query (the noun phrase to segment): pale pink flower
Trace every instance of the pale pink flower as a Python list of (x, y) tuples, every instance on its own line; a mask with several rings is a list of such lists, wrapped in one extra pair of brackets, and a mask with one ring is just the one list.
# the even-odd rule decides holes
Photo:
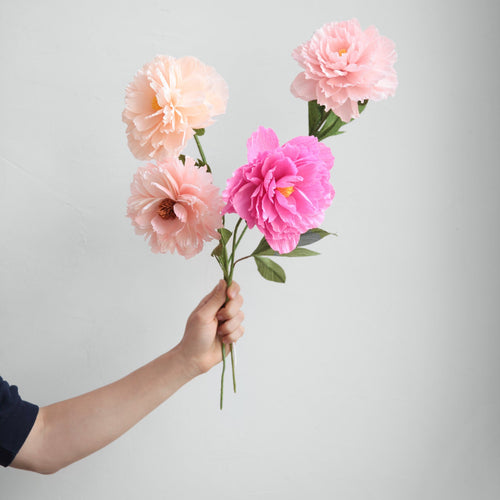
[(143, 160), (153, 158), (157, 160), (179, 155), (189, 139), (194, 136), (194, 129), (205, 128), (214, 122), (213, 117), (225, 112), (228, 95), (227, 83), (213, 68), (204, 64), (193, 56), (176, 59), (170, 56), (158, 55), (153, 61), (144, 65), (136, 74), (133, 81), (126, 88), (125, 108), (121, 117), (126, 124), (129, 148), (136, 158)]
[(291, 91), (294, 96), (310, 101), (315, 100), (327, 110), (331, 110), (345, 122), (359, 116), (358, 103), (367, 99), (376, 101), (394, 95), (397, 84), (397, 74), (393, 67), (397, 57), (394, 44), (391, 40), (380, 35), (375, 27), (369, 27), (364, 32), (356, 18), (348, 21), (326, 24), (314, 33), (311, 39), (294, 50), (292, 55), (304, 69), (292, 82)]
[(247, 222), (249, 228), (256, 226), (264, 235), (271, 248), (280, 253), (288, 253), (296, 247), (301, 234), (320, 225), (324, 218), (324, 212), (331, 203), (334, 196), (334, 190), (329, 181), (334, 159), (329, 148), (312, 136), (294, 138), (282, 146), (273, 130), (260, 127), (247, 142), (248, 164), (238, 168), (227, 182), (223, 197), (227, 204), (223, 213), (236, 213)]
[(212, 184), (212, 175), (206, 171), (206, 167), (197, 168), (192, 158), (186, 157), (185, 166), (178, 158), (169, 158), (156, 164), (150, 163), (140, 167), (135, 173), (131, 187), (131, 195), (128, 200), (127, 216), (131, 218), (137, 234), (143, 235), (148, 239), (154, 253), (177, 252), (188, 259), (202, 250), (203, 242), (219, 238), (218, 228), (222, 228), (222, 219), (221, 212), (223, 204), (218, 188)]

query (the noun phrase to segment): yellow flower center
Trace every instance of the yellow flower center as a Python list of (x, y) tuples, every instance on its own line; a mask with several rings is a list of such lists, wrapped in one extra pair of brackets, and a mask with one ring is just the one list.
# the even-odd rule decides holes
[(288, 187), (278, 187), (277, 189), (283, 196), (287, 198), (293, 193), (294, 189), (293, 185)]
[(347, 49), (340, 49), (338, 52), (339, 56), (341, 56), (346, 53), (347, 53)]
[(159, 111), (161, 109), (162, 109), (158, 102), (156, 95), (155, 95), (152, 100), (152, 108), (154, 112)]
[(158, 214), (162, 219), (167, 220), (176, 219), (177, 217), (174, 211), (174, 206), (176, 202), (173, 200), (168, 198), (164, 198), (161, 202), (158, 209)]

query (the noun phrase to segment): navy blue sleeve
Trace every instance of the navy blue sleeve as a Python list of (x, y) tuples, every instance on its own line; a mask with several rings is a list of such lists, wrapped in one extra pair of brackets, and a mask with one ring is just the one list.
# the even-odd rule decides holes
[(39, 408), (35, 405), (22, 400), (19, 395), (17, 386), (11, 386), (0, 377), (0, 465), (7, 467), (13, 460), (24, 443), (32, 428), (37, 416)]

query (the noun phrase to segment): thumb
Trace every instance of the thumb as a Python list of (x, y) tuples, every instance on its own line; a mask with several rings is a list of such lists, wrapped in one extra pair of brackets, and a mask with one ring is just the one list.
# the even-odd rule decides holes
[(216, 314), (225, 302), (226, 298), (226, 283), (224, 280), (220, 280), (216, 287), (206, 296), (202, 300), (199, 305), (197, 309), (200, 314), (206, 319), (209, 320), (214, 318)]

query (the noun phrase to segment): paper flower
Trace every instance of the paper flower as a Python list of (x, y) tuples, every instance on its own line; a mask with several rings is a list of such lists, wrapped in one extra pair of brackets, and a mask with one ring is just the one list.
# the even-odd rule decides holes
[(134, 176), (131, 186), (131, 195), (128, 200), (127, 216), (131, 218), (137, 234), (143, 235), (148, 239), (154, 253), (177, 252), (187, 258), (194, 256), (202, 250), (203, 242), (219, 238), (218, 228), (222, 227), (222, 219), (221, 212), (223, 204), (218, 188), (212, 184), (212, 175), (206, 171), (206, 167), (197, 168), (192, 158), (186, 157), (185, 166), (177, 157), (139, 167)]
[(393, 95), (397, 86), (397, 75), (393, 67), (397, 57), (394, 44), (391, 40), (380, 35), (375, 27), (370, 27), (363, 31), (356, 19), (342, 22), (326, 24), (314, 33), (311, 39), (294, 50), (292, 55), (304, 69), (292, 82), (291, 91), (294, 96), (310, 101), (315, 100), (327, 110), (331, 110), (345, 122), (359, 116), (358, 101), (383, 99)]
[(334, 159), (329, 148), (313, 137), (297, 137), (281, 146), (274, 130), (261, 127), (247, 141), (248, 163), (237, 169), (228, 181), (223, 197), (227, 204), (223, 213), (236, 213), (247, 222), (249, 229), (256, 225), (263, 234), (270, 246), (281, 254), (290, 252), (296, 247), (301, 234), (320, 225), (323, 220), (325, 211), (331, 203), (334, 195), (334, 190), (329, 181)]
[(159, 55), (151, 62), (144, 65), (136, 74), (133, 80), (126, 89), (125, 106), (122, 116), (123, 121), (127, 124), (127, 133), (129, 148), (136, 158), (143, 160), (152, 158), (157, 160), (179, 155), (189, 139), (194, 136), (194, 129), (204, 128), (213, 123), (213, 117), (225, 112), (228, 95), (227, 85), (222, 77), (211, 67), (204, 64), (194, 57), (185, 57), (178, 59), (169, 56)]

